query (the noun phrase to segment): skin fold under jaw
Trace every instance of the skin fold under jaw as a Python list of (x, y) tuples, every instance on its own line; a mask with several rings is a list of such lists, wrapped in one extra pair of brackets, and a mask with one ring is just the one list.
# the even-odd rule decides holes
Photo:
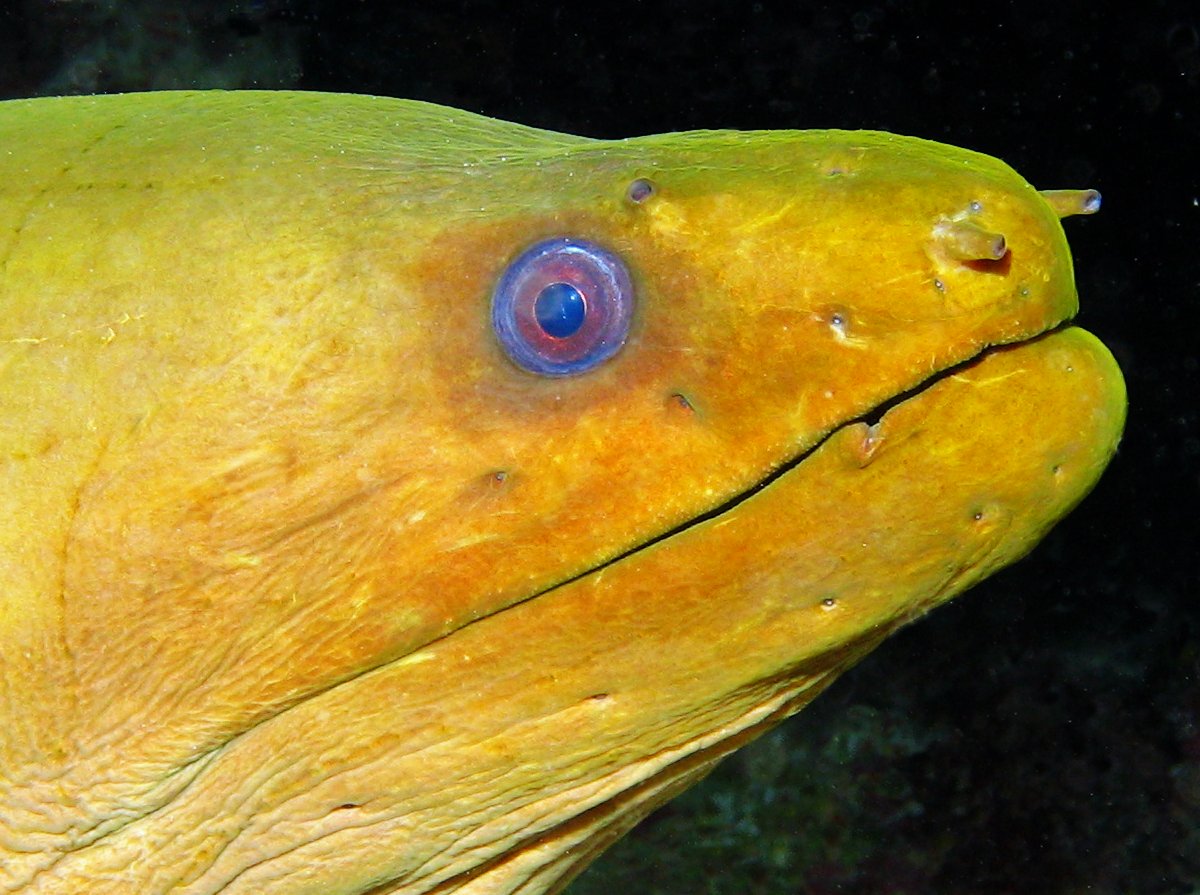
[[(557, 891), (604, 847), (730, 752), (797, 710), (891, 632), (1026, 552), (1090, 490), (1114, 452), (1124, 422), (1124, 383), (1107, 349), (1069, 321), (1077, 310), (1070, 254), (1058, 218), (1097, 210), (1092, 190), (1036, 191), (999, 161), (964, 150), (871, 131), (698, 132), (593, 142), (423, 104), (362, 96), (204, 91), (0, 103), (0, 745), (0, 891), (28, 893), (537, 893)], [(617, 351), (561, 372), (522, 368), (493, 327), (493, 295), (532, 246), (595, 245), (627, 272), (632, 307)], [(567, 313), (560, 337), (590, 331)]]

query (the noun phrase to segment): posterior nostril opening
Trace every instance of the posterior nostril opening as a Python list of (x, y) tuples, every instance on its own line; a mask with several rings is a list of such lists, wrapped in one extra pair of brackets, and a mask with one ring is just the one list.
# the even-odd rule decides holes
[(652, 181), (645, 178), (637, 178), (628, 185), (626, 194), (629, 201), (635, 204), (641, 204), (651, 197), (655, 191), (655, 187)]

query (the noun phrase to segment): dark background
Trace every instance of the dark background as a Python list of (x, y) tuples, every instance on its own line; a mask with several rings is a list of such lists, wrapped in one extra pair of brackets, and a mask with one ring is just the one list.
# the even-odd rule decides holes
[(1105, 194), (1101, 215), (1066, 222), (1075, 253), (1083, 323), (1114, 349), (1128, 380), (1131, 410), (1122, 450), (1096, 491), (1031, 557), (895, 637), (805, 712), (726, 764), (701, 787), (665, 807), (572, 886), (572, 895), (739, 893), (1194, 893), (1200, 890), (1200, 636), (1196, 511), (1200, 494), (1196, 301), (1200, 278), (1200, 16), (1194, 3), (1161, 2), (1106, 8), (1100, 4), (764, 3), (587, 4), (447, 3), (436, 9), (340, 0), (191, 1), (9, 0), (0, 9), (0, 96), (215, 86), (293, 87), (375, 93), (430, 100), (553, 129), (605, 138), (692, 128), (870, 127), (941, 140), (1000, 156), (1040, 187), (1097, 187)]

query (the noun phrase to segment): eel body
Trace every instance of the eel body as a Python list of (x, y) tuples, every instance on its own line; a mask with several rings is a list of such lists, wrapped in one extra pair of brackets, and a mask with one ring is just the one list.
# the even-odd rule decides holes
[[(1123, 378), (1104, 346), (1068, 321), (1077, 310), (1071, 260), (1059, 217), (1093, 202), (1089, 193), (1039, 193), (998, 160), (934, 143), (867, 131), (694, 132), (604, 142), (550, 133), (425, 104), (369, 97), (271, 92), (203, 92), (28, 100), (0, 103), (0, 891), (27, 893), (458, 893), (556, 892), (605, 846), (736, 748), (795, 711), (892, 631), (1022, 555), (1091, 488), (1113, 453), (1125, 418)], [(506, 286), (536, 246), (594, 248), (619, 268), (620, 329), (584, 367), (536, 370), (512, 351), (534, 318), (551, 350), (588, 333), (597, 299), (555, 266), (512, 333), (496, 323)]]

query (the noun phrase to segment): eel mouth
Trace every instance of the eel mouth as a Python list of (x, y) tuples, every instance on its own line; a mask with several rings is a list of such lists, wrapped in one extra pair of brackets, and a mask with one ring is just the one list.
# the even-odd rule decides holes
[[(436, 855), (419, 865), (445, 868), (437, 886), (502, 872), (514, 854), (545, 855), (603, 840), (604, 825), (660, 803), (705, 766), (800, 707), (892, 630), (1021, 555), (1087, 491), (1110, 456), (1123, 421), (1124, 393), (1115, 362), (1093, 336), (1074, 326), (1060, 326), (1040, 336), (985, 350), (833, 429), (820, 442), (717, 507), (547, 591), (463, 625), (425, 648), (304, 700), (243, 735), (181, 800), (174, 817), (194, 828), (199, 795), (244, 790), (243, 769), (261, 766), (314, 787), (295, 793), (286, 784), (244, 797), (263, 819), (246, 842), (221, 850), (222, 861), (265, 863), (257, 830), (287, 809), (286, 831), (312, 831), (308, 841), (279, 851), (280, 861), (312, 861), (325, 837), (348, 821), (378, 834), (335, 843), (378, 853), (413, 846), (413, 829), (434, 828)], [(493, 841), (444, 821), (419, 827), (373, 821), (363, 793), (385, 792), (397, 800), (389, 811), (425, 810), (432, 790), (455, 812), (477, 789), (489, 796), (469, 821)], [(856, 447), (870, 429), (880, 438), (867, 456)], [(496, 847), (477, 861), (480, 841)], [(456, 860), (472, 875), (454, 874)]]
[[(659, 544), (728, 514), (798, 468), (839, 434), (855, 427), (861, 428), (860, 462), (866, 466), (879, 444), (879, 424), (893, 409), (921, 396), (938, 384), (960, 375), (996, 352), (1012, 351), (1073, 327), (1073, 313), (1007, 342), (985, 344), (972, 355), (934, 372), (912, 385), (879, 402), (866, 411), (832, 426), (808, 447), (782, 462), (756, 482), (730, 495), (714, 506), (658, 534), (641, 541), (578, 573), (548, 586), (516, 602), (523, 603), (595, 574)], [(972, 218), (974, 207), (968, 213), (956, 218), (938, 220), (932, 227), (930, 250), (943, 263), (979, 272), (1008, 273), (1012, 255), (1005, 233), (980, 227)], [(1101, 194), (1093, 189), (1038, 190), (1039, 195), (1057, 218), (1091, 215), (1101, 210)], [(686, 404), (688, 399), (680, 393), (677, 398)]]
[(591, 576), (660, 544), (677, 538), (687, 532), (730, 515), (733, 511), (797, 470), (838, 436), (856, 428), (860, 429), (860, 463), (865, 466), (870, 462), (875, 450), (881, 444), (880, 425), (889, 413), (911, 401), (918, 400), (937, 385), (962, 375), (996, 353), (1016, 351), (1049, 338), (1055, 334), (1075, 328), (1072, 319), (1066, 319), (1046, 329), (1016, 341), (985, 346), (971, 356), (932, 373), (914, 385), (898, 392), (861, 413), (831, 427), (812, 444), (784, 461), (752, 484), (731, 495), (712, 507), (658, 534), (644, 540), (578, 573), (546, 587), (505, 608), (527, 602)]

